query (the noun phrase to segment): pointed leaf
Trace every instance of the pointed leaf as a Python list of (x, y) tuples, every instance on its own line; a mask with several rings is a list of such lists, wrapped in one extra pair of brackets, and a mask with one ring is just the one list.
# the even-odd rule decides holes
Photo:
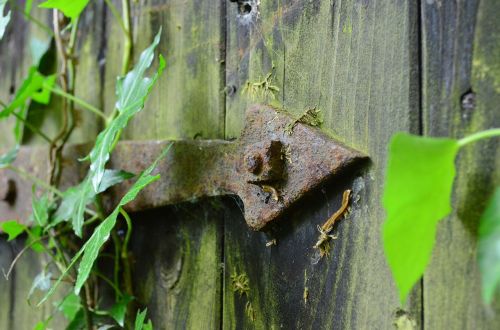
[(500, 281), (500, 187), (498, 187), (489, 202), (480, 220), (478, 252), (478, 259), (482, 280), (482, 292), (483, 300), (488, 304), (492, 302), (495, 293)]
[(98, 193), (101, 193), (105, 191), (109, 188), (126, 180), (132, 179), (135, 175), (135, 174), (128, 172), (120, 170), (105, 170), (99, 189)]
[(429, 261), (434, 243), (437, 223), (451, 212), (450, 200), (455, 171), (454, 162), (458, 147), (457, 141), (450, 139), (442, 139), (413, 136), (408, 134), (399, 133), (392, 138), (389, 149), (389, 155), (383, 200), (383, 204), (387, 213), (387, 217), (383, 227), (383, 238), (385, 254), (399, 290), (401, 302), (405, 300), (412, 287), (422, 275)]
[(106, 164), (109, 159), (109, 155), (114, 145), (115, 139), (126, 126), (129, 120), (144, 107), (145, 100), (150, 93), (155, 82), (165, 67), (165, 62), (160, 55), (160, 64), (157, 72), (153, 78), (144, 77), (146, 71), (151, 64), (154, 56), (154, 51), (160, 41), (161, 28), (153, 42), (141, 55), (139, 60), (133, 70), (129, 72), (126, 76), (118, 79), (116, 90), (118, 100), (116, 106), (119, 111), (118, 115), (98, 136), (94, 147), (89, 154), (91, 162), (90, 169), (90, 175), (94, 191), (98, 192), (104, 173), (104, 169)]
[(147, 308), (142, 311), (138, 310), (136, 317), (135, 323), (134, 330), (142, 330), (144, 325), (144, 321), (147, 313)]
[(89, 2), (89, 0), (47, 0), (39, 5), (39, 7), (44, 8), (48, 8), (57, 9), (61, 11), (64, 15), (70, 18), (74, 19), (80, 15), (85, 8)]
[(33, 217), (39, 226), (44, 226), (48, 223), (50, 204), (47, 194), (43, 194), (39, 199), (37, 198), (35, 193), (35, 189), (33, 189), (32, 197), (32, 201)]
[(69, 321), (73, 320), (78, 312), (81, 308), (82, 306), (80, 302), (80, 297), (71, 292), (68, 296), (66, 296), (58, 308)]
[(121, 207), (125, 205), (136, 197), (139, 192), (149, 184), (159, 179), (160, 175), (151, 176), (151, 173), (155, 168), (159, 160), (163, 158), (170, 148), (170, 144), (153, 163), (152, 165), (142, 172), (138, 179), (121, 200), (115, 209), (95, 230), (92, 236), (85, 244), (80, 251), (84, 251), (84, 254), (79, 266), (77, 280), (75, 286), (75, 293), (78, 294), (88, 277), (90, 273), (94, 263), (98, 256), (99, 251), (104, 244), (109, 238), (110, 232), (115, 226), (117, 217)]

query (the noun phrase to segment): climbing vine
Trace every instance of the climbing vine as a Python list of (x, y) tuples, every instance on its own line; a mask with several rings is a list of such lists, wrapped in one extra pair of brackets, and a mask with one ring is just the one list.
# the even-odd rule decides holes
[[(25, 8), (20, 8), (14, 3), (0, 0), (0, 40), (10, 19), (11, 13), (3, 14), (6, 5), (12, 10), (19, 10), (28, 21), (42, 28), (53, 38), (57, 57), (57, 72), (51, 75), (41, 74), (40, 60), (47, 47), (40, 51), (26, 77), (12, 99), (0, 101), (0, 120), (14, 117), (15, 125), (12, 135), (16, 144), (8, 151), (0, 155), (0, 168), (10, 170), (33, 183), (31, 223), (15, 219), (2, 223), (1, 228), (11, 241), (23, 233), (27, 236), (25, 246), (15, 258), (8, 270), (4, 270), (4, 275), (8, 279), (16, 263), (27, 250), (33, 250), (46, 256), (42, 271), (34, 278), (27, 302), (40, 306), (50, 301), (54, 309), (47, 319), (41, 320), (34, 328), (38, 330), (48, 328), (56, 313), (62, 313), (68, 320), (68, 329), (123, 327), (131, 329), (152, 329), (152, 321), (146, 321), (146, 310), (136, 312), (129, 260), (128, 245), (132, 229), (132, 221), (123, 207), (136, 198), (137, 194), (148, 185), (158, 179), (160, 175), (151, 175), (157, 163), (169, 150), (164, 150), (150, 166), (138, 174), (106, 169), (107, 162), (128, 122), (142, 109), (155, 83), (165, 67), (163, 56), (158, 57), (158, 68), (152, 77), (148, 77), (146, 72), (153, 63), (156, 49), (160, 41), (161, 29), (154, 38), (152, 44), (142, 52), (135, 65), (131, 69), (133, 49), (129, 0), (121, 0), (121, 14), (110, 0), (104, 0), (113, 16), (122, 28), (124, 43), (121, 74), (116, 81), (116, 106), (109, 116), (84, 100), (75, 96), (76, 74), (78, 67), (78, 54), (77, 43), (80, 17), (90, 0), (47, 0), (38, 6), (52, 10), (52, 29), (31, 16), (32, 1), (27, 1)], [(79, 111), (88, 111), (104, 122), (104, 129), (99, 133), (89, 154), (83, 161), (90, 163), (84, 181), (63, 191), (59, 189), (63, 164), (62, 152), (74, 129)], [(41, 137), (49, 145), (50, 175), (47, 181), (42, 180), (21, 167), (14, 165), (26, 129)], [(30, 106), (37, 103), (50, 108), (53, 97), (58, 97), (61, 102), (57, 109), (61, 124), (55, 137), (50, 137), (27, 119)], [(100, 195), (113, 185), (131, 179), (136, 180), (109, 215), (104, 212)], [(114, 268), (111, 273), (99, 270), (97, 259), (105, 257), (110, 236), (114, 251), (112, 255)], [(102, 288), (107, 285), (114, 294), (114, 303), (106, 302)], [(124, 234), (119, 234), (118, 227), (124, 228)]]

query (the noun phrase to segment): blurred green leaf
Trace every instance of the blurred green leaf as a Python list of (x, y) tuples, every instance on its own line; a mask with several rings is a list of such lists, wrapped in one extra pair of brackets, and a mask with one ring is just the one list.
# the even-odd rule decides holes
[(89, 0), (47, 0), (39, 5), (39, 7), (44, 8), (50, 8), (59, 10), (66, 16), (73, 19), (77, 18), (85, 8), (89, 2)]
[(45, 250), (43, 245), (39, 242), (34, 241), (38, 241), (41, 237), (43, 230), (44, 229), (40, 226), (33, 226), (25, 229), (28, 235), (27, 241), (26, 244), (31, 246), (32, 250), (38, 253), (42, 252)]
[(40, 103), (44, 104), (48, 104), (51, 95), (43, 91), (44, 83), (46, 87), (55, 84), (55, 75), (46, 77), (39, 73), (37, 67), (31, 67), (27, 76), (16, 93), (14, 98), (0, 113), (0, 119), (9, 116), (14, 110), (25, 106), (27, 101), (31, 98)]
[(82, 307), (81, 303), (80, 302), (80, 297), (71, 292), (70, 294), (66, 296), (62, 302), (59, 307), (59, 309), (63, 314), (69, 321), (73, 320), (78, 312)]
[(11, 14), (10, 10), (4, 17), (4, 9), (5, 5), (7, 2), (7, 0), (0, 0), (0, 40), (2, 39), (6, 29), (6, 27), (9, 22), (11, 17)]
[(19, 145), (16, 145), (15, 147), (6, 153), (2, 155), (0, 155), (0, 169), (8, 166), (16, 159), (19, 149)]
[(435, 234), (437, 225), (440, 220), (449, 214), (451, 210), (450, 201), (453, 182), (455, 175), (454, 161), (459, 147), (456, 140), (413, 136), (405, 133), (398, 133), (393, 136), (390, 145), (383, 201), (387, 214), (386, 220), (383, 226), (383, 239), (385, 254), (397, 285), (401, 301), (404, 302), (410, 290), (423, 274), (430, 258), (435, 241)]
[(0, 224), (0, 229), (1, 227), (2, 231), (8, 235), (8, 241), (10, 241), (14, 239), (24, 232), (26, 228), (24, 225), (20, 224), (16, 221), (14, 220), (10, 220), (12, 221), (7, 221)]
[(500, 187), (497, 187), (484, 212), (480, 220), (478, 251), (478, 259), (482, 280), (482, 292), (483, 300), (488, 304), (492, 302), (497, 287), (500, 282)]
[(99, 134), (97, 138), (94, 146), (89, 155), (91, 162), (89, 175), (92, 182), (93, 187), (96, 192), (100, 190), (100, 186), (103, 178), (105, 165), (109, 159), (110, 152), (114, 146), (115, 140), (120, 133), (126, 126), (129, 120), (144, 107), (145, 100), (150, 93), (155, 82), (165, 67), (165, 63), (160, 54), (160, 63), (157, 72), (153, 78), (144, 77), (146, 71), (150, 66), (154, 57), (154, 51), (160, 40), (161, 28), (153, 42), (147, 49), (143, 51), (136, 66), (124, 77), (118, 79), (116, 88), (116, 92), (118, 100), (116, 104), (118, 111), (118, 116), (111, 121), (104, 131)]
[(147, 308), (142, 311), (138, 310), (136, 317), (135, 323), (134, 330), (143, 330), (144, 325), (144, 321), (147, 313)]
[(52, 273), (51, 272), (47, 272), (44, 270), (36, 276), (33, 281), (32, 285), (28, 294), (28, 301), (30, 298), (35, 290), (45, 291), (50, 290)]
[(131, 296), (126, 294), (121, 297), (121, 299), (109, 310), (109, 314), (122, 328), (124, 325), (125, 315), (126, 313), (128, 304), (135, 298)]

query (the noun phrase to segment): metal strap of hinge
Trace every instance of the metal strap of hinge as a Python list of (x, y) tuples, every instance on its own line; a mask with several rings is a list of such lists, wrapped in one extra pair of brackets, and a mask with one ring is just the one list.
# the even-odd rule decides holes
[[(296, 122), (289, 115), (268, 106), (256, 105), (246, 111), (246, 125), (239, 139), (232, 142), (221, 140), (139, 141), (125, 141), (118, 143), (109, 162), (109, 167), (138, 173), (147, 167), (168, 144), (173, 143), (168, 155), (158, 164), (155, 172), (161, 174), (161, 178), (142, 191), (135, 200), (126, 206), (127, 211), (139, 211), (210, 196), (234, 194), (243, 200), (246, 223), (254, 230), (260, 230), (271, 221), (277, 218), (290, 206), (305, 194), (366, 156), (334, 140), (316, 128)], [(0, 170), (0, 222), (11, 219), (26, 220), (31, 212), (32, 183), (24, 180), (11, 170)], [(63, 153), (63, 168), (60, 189), (79, 183), (85, 176), (89, 164), (77, 161), (89, 152), (91, 145), (67, 145)], [(22, 147), (14, 164), (44, 181), (48, 178), (48, 147)], [(108, 190), (103, 198), (105, 208), (111, 209), (133, 183), (124, 182)]]

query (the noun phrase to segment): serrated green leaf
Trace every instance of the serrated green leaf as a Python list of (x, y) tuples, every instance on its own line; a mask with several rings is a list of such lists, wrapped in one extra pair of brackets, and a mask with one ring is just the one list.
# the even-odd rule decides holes
[(84, 213), (87, 205), (96, 197), (91, 186), (90, 181), (86, 179), (76, 186), (67, 189), (63, 194), (63, 198), (61, 204), (55, 213), (52, 225), (53, 226), (63, 221), (67, 221), (71, 220), (73, 229), (77, 236), (81, 237), (82, 233), (82, 228), (84, 220)]
[(498, 187), (489, 202), (480, 220), (479, 232), (478, 255), (478, 259), (482, 282), (482, 296), (484, 301), (489, 305), (492, 301), (495, 293), (500, 281), (500, 187)]
[(146, 308), (141, 312), (142, 311), (138, 310), (136, 317), (135, 323), (134, 330), (143, 330), (144, 322), (147, 312), (147, 308)]
[(0, 224), (0, 229), (1, 227), (2, 231), (8, 235), (8, 241), (10, 241), (14, 239), (24, 232), (27, 228), (23, 225), (14, 220), (9, 220), (11, 221), (7, 221)]
[(127, 309), (128, 304), (135, 299), (133, 297), (129, 295), (125, 294), (109, 311), (109, 315), (122, 327), (124, 326), (125, 316)]
[(39, 5), (39, 7), (44, 8), (58, 9), (66, 16), (73, 19), (77, 18), (85, 8), (89, 2), (89, 0), (47, 0)]
[(99, 191), (104, 173), (105, 166), (108, 160), (116, 138), (119, 134), (126, 126), (129, 120), (144, 107), (145, 100), (150, 93), (155, 82), (165, 67), (165, 60), (160, 55), (160, 62), (158, 70), (153, 78), (144, 77), (146, 71), (150, 66), (154, 57), (154, 51), (160, 40), (161, 28), (153, 42), (147, 49), (143, 51), (137, 64), (126, 76), (118, 79), (116, 88), (117, 100), (116, 107), (118, 110), (118, 116), (110, 122), (106, 129), (99, 134), (94, 147), (90, 152), (89, 157), (91, 162), (89, 175), (95, 192)]
[(135, 174), (128, 172), (120, 170), (105, 170), (104, 175), (100, 184), (98, 193), (101, 193), (105, 191), (109, 188), (126, 180), (132, 179), (135, 175)]
[(152, 165), (142, 172), (138, 179), (120, 201), (118, 205), (115, 209), (95, 230), (93, 234), (81, 249), (84, 253), (78, 269), (78, 274), (75, 286), (75, 293), (78, 294), (88, 277), (90, 273), (94, 263), (98, 256), (99, 251), (104, 244), (109, 238), (110, 232), (115, 226), (117, 217), (121, 207), (133, 200), (141, 190), (151, 183), (159, 179), (161, 175), (156, 175), (152, 176), (151, 173), (157, 165), (158, 161), (164, 157), (170, 148), (170, 144), (152, 164)]
[(422, 275), (429, 261), (435, 240), (436, 227), (439, 221), (450, 213), (451, 209), (450, 202), (453, 182), (455, 175), (454, 161), (459, 147), (456, 140), (413, 136), (405, 133), (400, 133), (393, 136), (390, 144), (385, 185), (383, 199), (383, 204), (387, 213), (387, 217), (383, 227), (383, 238), (385, 254), (397, 285), (401, 301), (404, 302), (410, 290)]
[(36, 197), (35, 191), (33, 188), (32, 199), (32, 203), (33, 217), (36, 222), (39, 226), (43, 226), (47, 225), (49, 216), (50, 204), (47, 194), (44, 194), (39, 198)]
[(0, 40), (2, 39), (6, 29), (6, 25), (7, 26), (9, 22), (11, 17), (11, 12), (9, 11), (4, 17), (4, 9), (5, 5), (7, 2), (7, 0), (0, 0)]
[[(82, 228), (84, 221), (84, 215), (86, 207), (94, 200), (96, 193), (94, 192), (90, 182), (87, 178), (78, 185), (70, 188), (63, 192), (63, 198), (61, 203), (54, 216), (51, 226), (54, 226), (63, 221), (71, 220), (74, 231), (77, 236), (81, 237), (82, 233)], [(99, 193), (103, 192), (110, 187), (123, 181), (134, 177), (134, 174), (125, 171), (117, 170), (105, 170)]]

